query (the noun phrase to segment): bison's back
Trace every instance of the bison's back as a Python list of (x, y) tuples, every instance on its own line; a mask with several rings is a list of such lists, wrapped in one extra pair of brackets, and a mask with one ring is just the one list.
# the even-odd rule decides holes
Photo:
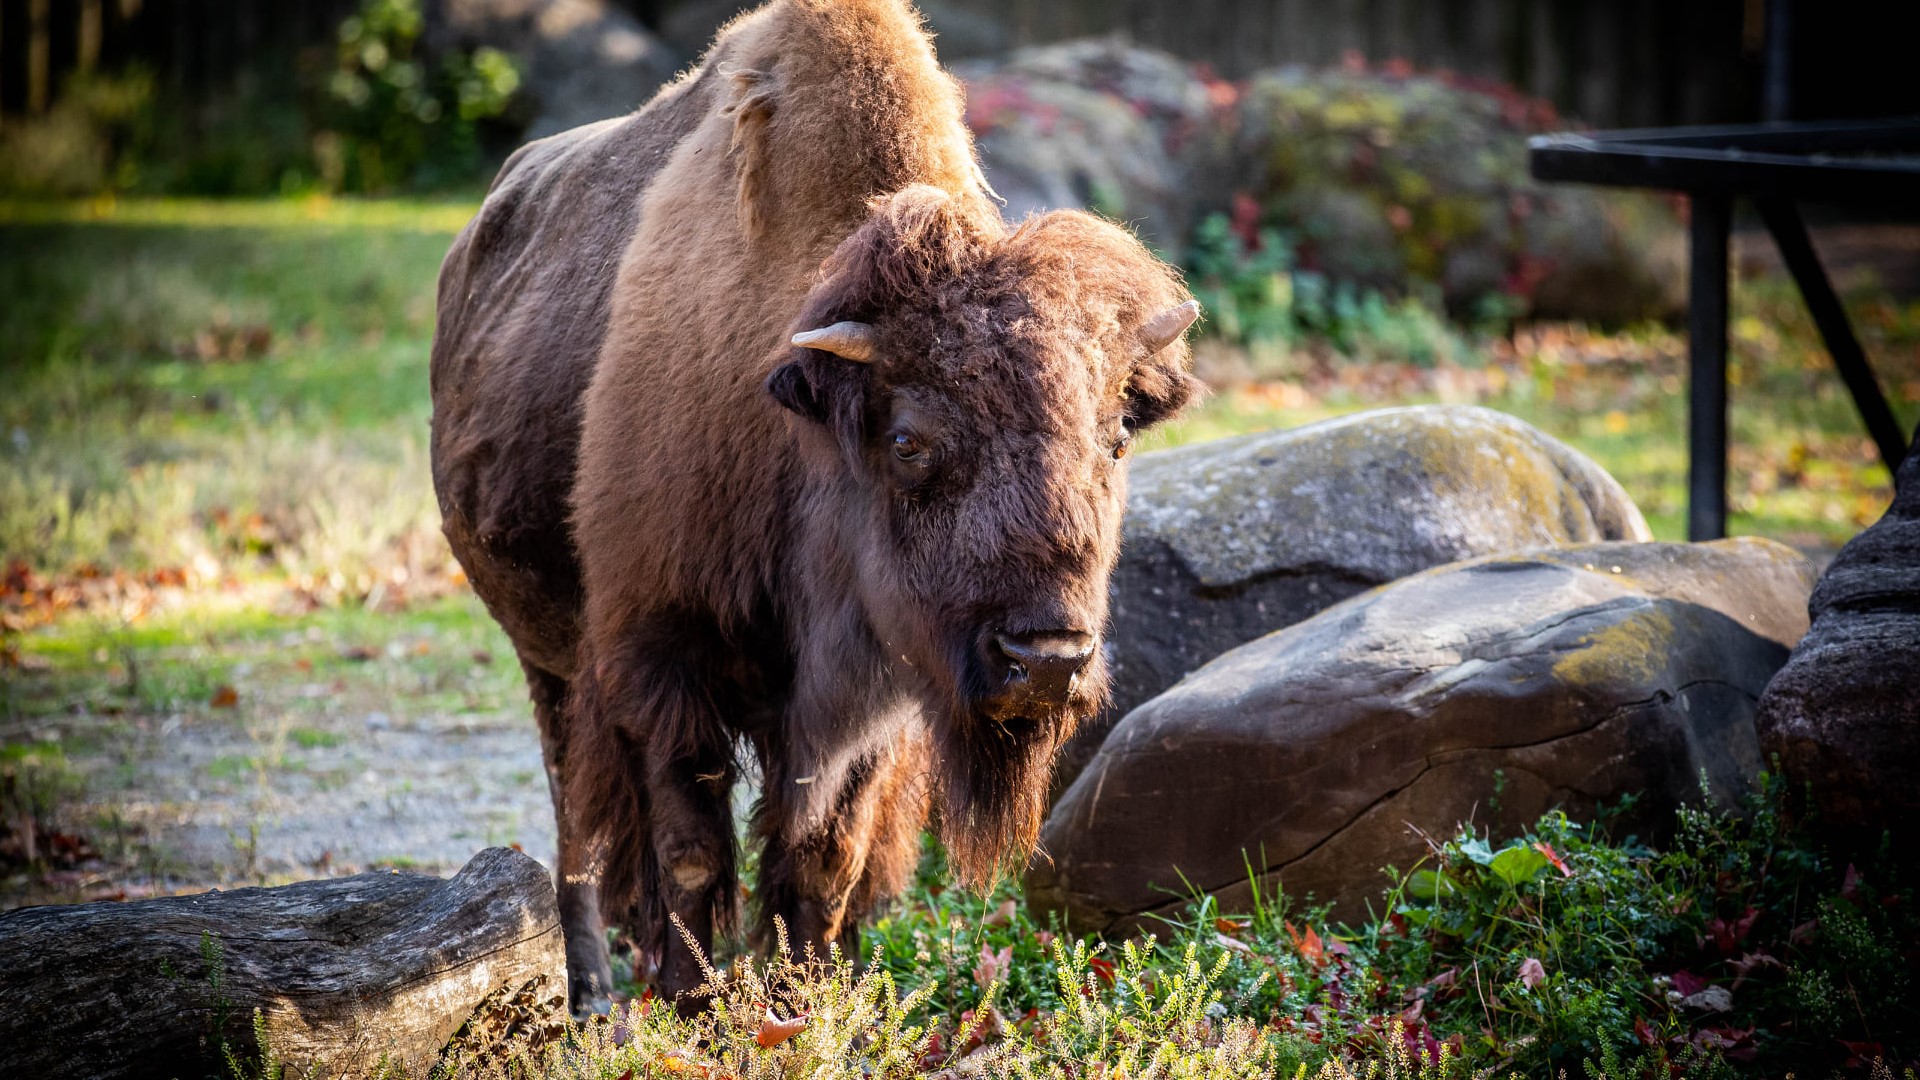
[(581, 600), (581, 575), (566, 523), (579, 443), (581, 405), (603, 342), (618, 265), (636, 227), (640, 197), (677, 142), (700, 120), (709, 91), (705, 75), (666, 90), (637, 115), (584, 126), (526, 146), (504, 166), (479, 213), (457, 238), (442, 266), (431, 364), (433, 473), (447, 539), (476, 589), (526, 660), (560, 676), (572, 674)]

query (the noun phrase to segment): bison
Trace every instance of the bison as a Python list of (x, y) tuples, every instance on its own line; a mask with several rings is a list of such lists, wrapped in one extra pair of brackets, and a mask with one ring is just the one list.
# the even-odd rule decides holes
[(702, 948), (733, 919), (737, 890), (730, 796), (742, 760), (758, 766), (759, 929), (781, 916), (797, 942), (846, 944), (866, 911), (904, 885), (931, 809), (962, 881), (987, 882), (1035, 843), (1053, 753), (1105, 694), (1102, 635), (1134, 434), (1179, 410), (1197, 391), (1183, 334), (1198, 312), (1175, 273), (1119, 226), (1066, 210), (1007, 225), (976, 163), (957, 84), (939, 68), (917, 16), (899, 0), (777, 0), (722, 29), (703, 61), (634, 113), (529, 144), (511, 158), (443, 263), (432, 357), (432, 467), (447, 538), (476, 591), (513, 641), (531, 690), (559, 827), (558, 882), (574, 1009), (603, 1008), (610, 980), (601, 912), (623, 924), (668, 996), (699, 985), (698, 961), (669, 926), (676, 913)]

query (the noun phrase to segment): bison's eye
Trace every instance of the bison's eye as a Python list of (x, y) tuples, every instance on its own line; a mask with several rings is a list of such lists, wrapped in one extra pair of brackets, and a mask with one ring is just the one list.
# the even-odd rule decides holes
[(1133, 435), (1132, 427), (1123, 427), (1122, 431), (1112, 446), (1111, 451), (1113, 459), (1118, 461), (1127, 457), (1130, 452)]
[(902, 462), (915, 463), (922, 461), (925, 455), (925, 448), (919, 440), (909, 433), (901, 432), (893, 434), (891, 441), (893, 455)]

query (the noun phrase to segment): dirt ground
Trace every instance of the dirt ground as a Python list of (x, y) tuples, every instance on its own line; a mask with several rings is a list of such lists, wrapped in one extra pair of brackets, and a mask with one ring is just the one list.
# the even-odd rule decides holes
[[(0, 905), (124, 897), (280, 882), (394, 866), (448, 874), (485, 846), (512, 845), (552, 866), (555, 830), (535, 725), (511, 654), (476, 600), (459, 595), (414, 613), (245, 614), (237, 627), (221, 616), (161, 615), (153, 628), (134, 634), (72, 626), (28, 636), (6, 679), (10, 836)], [(23, 818), (30, 816), (43, 868), (23, 860)]]

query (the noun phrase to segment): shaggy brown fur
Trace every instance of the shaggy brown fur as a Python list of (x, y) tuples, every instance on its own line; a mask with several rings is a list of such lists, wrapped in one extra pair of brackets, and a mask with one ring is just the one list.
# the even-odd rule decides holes
[[(1057, 697), (1018, 694), (1026, 673), (995, 640), (1086, 640), (1102, 631), (1124, 497), (1124, 449), (1131, 432), (1175, 412), (1194, 392), (1185, 346), (1143, 347), (1141, 325), (1187, 298), (1173, 274), (1122, 230), (1081, 213), (1052, 213), (1009, 231), (983, 189), (953, 82), (937, 68), (927, 37), (900, 0), (779, 0), (724, 29), (703, 63), (634, 116), (563, 134), (516, 154), (443, 267), (434, 360), (434, 473), (453, 550), (521, 653), (536, 699), (561, 828), (561, 895), (576, 1008), (607, 991), (596, 899), (629, 928), (669, 995), (699, 982), (691, 956), (667, 931), (677, 912), (703, 944), (730, 918), (736, 889), (728, 800), (740, 747), (751, 747), (763, 787), (752, 830), (761, 846), (760, 918), (785, 917), (799, 941), (840, 940), (909, 873), (930, 800), (961, 876), (979, 883), (1032, 848), (1053, 753), (1105, 692), (1099, 650)], [(784, 344), (791, 333), (845, 320), (872, 324), (878, 345), (872, 364)]]

